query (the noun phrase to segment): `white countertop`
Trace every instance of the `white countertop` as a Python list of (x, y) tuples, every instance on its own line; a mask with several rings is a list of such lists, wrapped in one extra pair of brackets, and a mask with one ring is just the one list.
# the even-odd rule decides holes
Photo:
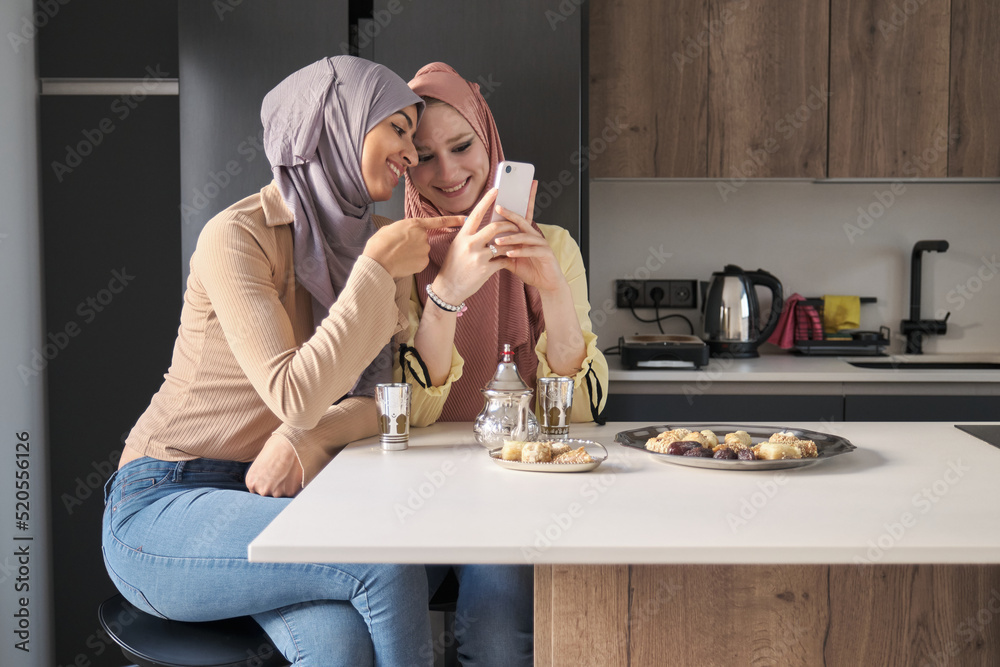
[(654, 369), (624, 370), (618, 356), (608, 356), (610, 371), (609, 380), (613, 382), (695, 382), (709, 380), (715, 382), (797, 382), (892, 383), (964, 383), (977, 382), (1000, 383), (1000, 370), (866, 369), (852, 366), (845, 359), (861, 361), (884, 361), (914, 359), (941, 361), (960, 361), (964, 359), (979, 361), (1000, 361), (1000, 354), (959, 355), (955, 354), (921, 355), (913, 357), (898, 355), (883, 357), (858, 357), (804, 356), (782, 351), (762, 351), (761, 357), (748, 359), (712, 358), (707, 366), (700, 369)]
[(803, 469), (743, 472), (698, 469), (658, 462), (650, 454), (615, 444), (614, 433), (648, 424), (572, 425), (572, 437), (598, 439), (609, 449), (609, 459), (593, 472), (574, 474), (519, 472), (500, 468), (474, 441), (469, 423), (440, 424), (412, 432), (410, 450), (384, 454), (374, 438), (350, 445), (249, 545), (249, 560), (293, 562), (502, 563), (890, 563), (1000, 563), (1000, 534), (996, 521), (1000, 498), (1000, 450), (945, 423), (790, 423), (782, 425), (835, 433), (850, 440), (858, 449)]

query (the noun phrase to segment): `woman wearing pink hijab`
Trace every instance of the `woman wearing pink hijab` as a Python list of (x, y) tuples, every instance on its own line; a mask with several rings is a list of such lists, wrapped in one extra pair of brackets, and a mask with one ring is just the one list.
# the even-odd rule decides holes
[[(509, 342), (524, 381), (533, 388), (538, 377), (567, 376), (575, 380), (572, 421), (594, 421), (603, 407), (609, 369), (591, 328), (585, 271), (579, 248), (564, 228), (537, 224), (509, 210), (497, 208), (507, 220), (486, 224), (497, 194), (491, 187), (498, 163), (505, 158), (496, 125), (477, 84), (466, 81), (445, 63), (432, 63), (420, 69), (408, 85), (427, 105), (414, 139), (419, 163), (407, 169), (405, 204), (407, 217), (468, 215), (464, 226), (430, 231), (428, 237), (431, 246), (429, 266), (417, 275), (410, 305), (411, 340), (396, 368), (396, 379), (413, 379), (412, 424), (419, 426), (438, 421), (473, 421), (484, 406), (481, 390), (494, 374), (502, 345)], [(463, 665), (530, 665), (532, 660), (532, 567), (455, 565), (460, 585), (458, 614), (481, 620), (468, 626), (458, 638)], [(447, 567), (427, 567), (432, 592), (446, 574)]]

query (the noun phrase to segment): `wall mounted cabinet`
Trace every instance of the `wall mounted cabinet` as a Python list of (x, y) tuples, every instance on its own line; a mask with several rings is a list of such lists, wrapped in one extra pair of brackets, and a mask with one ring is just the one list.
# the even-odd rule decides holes
[(594, 177), (752, 178), (759, 177), (826, 178), (901, 178), (1000, 177), (1000, 46), (994, 36), (1000, 32), (1000, 4), (989, 0), (922, 0), (918, 3), (887, 0), (806, 0), (796, 3), (768, 0), (680, 0), (667, 8), (655, 0), (593, 0), (590, 30), (591, 140), (599, 136), (605, 118), (618, 119), (623, 131), (591, 165)]
[(830, 121), (829, 176), (834, 177), (947, 177), (949, 49), (949, 0), (926, 0), (909, 13), (903, 8), (910, 5), (882, 0), (832, 0), (830, 50)]
[(952, 0), (951, 26), (950, 129), (954, 139), (949, 153), (948, 175), (954, 177), (1000, 177), (1000, 72), (1000, 3), (986, 0)]

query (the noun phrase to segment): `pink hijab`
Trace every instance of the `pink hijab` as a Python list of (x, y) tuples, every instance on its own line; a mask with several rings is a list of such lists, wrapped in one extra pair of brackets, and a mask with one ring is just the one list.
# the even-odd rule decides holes
[[(484, 407), (484, 400), (480, 391), (489, 381), (495, 372), (503, 344), (511, 344), (521, 376), (529, 387), (535, 388), (538, 361), (534, 348), (545, 328), (540, 296), (535, 288), (526, 285), (507, 270), (501, 270), (492, 276), (466, 303), (468, 310), (457, 320), (455, 344), (464, 361), (463, 376), (452, 388), (441, 415), (440, 421), (472, 421)], [(477, 84), (466, 81), (450, 66), (438, 62), (423, 66), (409, 83), (410, 88), (421, 97), (433, 97), (450, 105), (467, 121), (487, 150), (491, 166), (485, 188), (492, 187), (497, 165), (504, 157), (496, 124)], [(429, 232), (430, 262), (426, 269), (415, 276), (422, 305), (427, 308), (425, 286), (433, 282), (459, 227)], [(455, 214), (440, 209), (420, 194), (407, 175), (405, 190), (405, 217), (435, 217)]]

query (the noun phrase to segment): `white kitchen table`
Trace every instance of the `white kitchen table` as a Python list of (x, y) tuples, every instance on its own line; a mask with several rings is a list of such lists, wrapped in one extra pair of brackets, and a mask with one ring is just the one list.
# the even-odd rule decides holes
[(441, 424), (413, 431), (408, 451), (382, 452), (375, 438), (351, 444), (249, 545), (251, 561), (366, 561), (408, 563), (530, 563), (536, 571), (536, 665), (664, 664), (656, 658), (672, 650), (675, 664), (796, 664), (970, 664), (976, 657), (1000, 653), (1000, 450), (945, 423), (783, 423), (780, 424), (840, 435), (859, 449), (799, 470), (741, 472), (698, 469), (659, 462), (652, 455), (614, 443), (614, 433), (648, 424), (573, 425), (571, 436), (601, 441), (609, 450), (608, 460), (592, 472), (575, 474), (521, 472), (501, 469), (473, 439), (470, 424)]

